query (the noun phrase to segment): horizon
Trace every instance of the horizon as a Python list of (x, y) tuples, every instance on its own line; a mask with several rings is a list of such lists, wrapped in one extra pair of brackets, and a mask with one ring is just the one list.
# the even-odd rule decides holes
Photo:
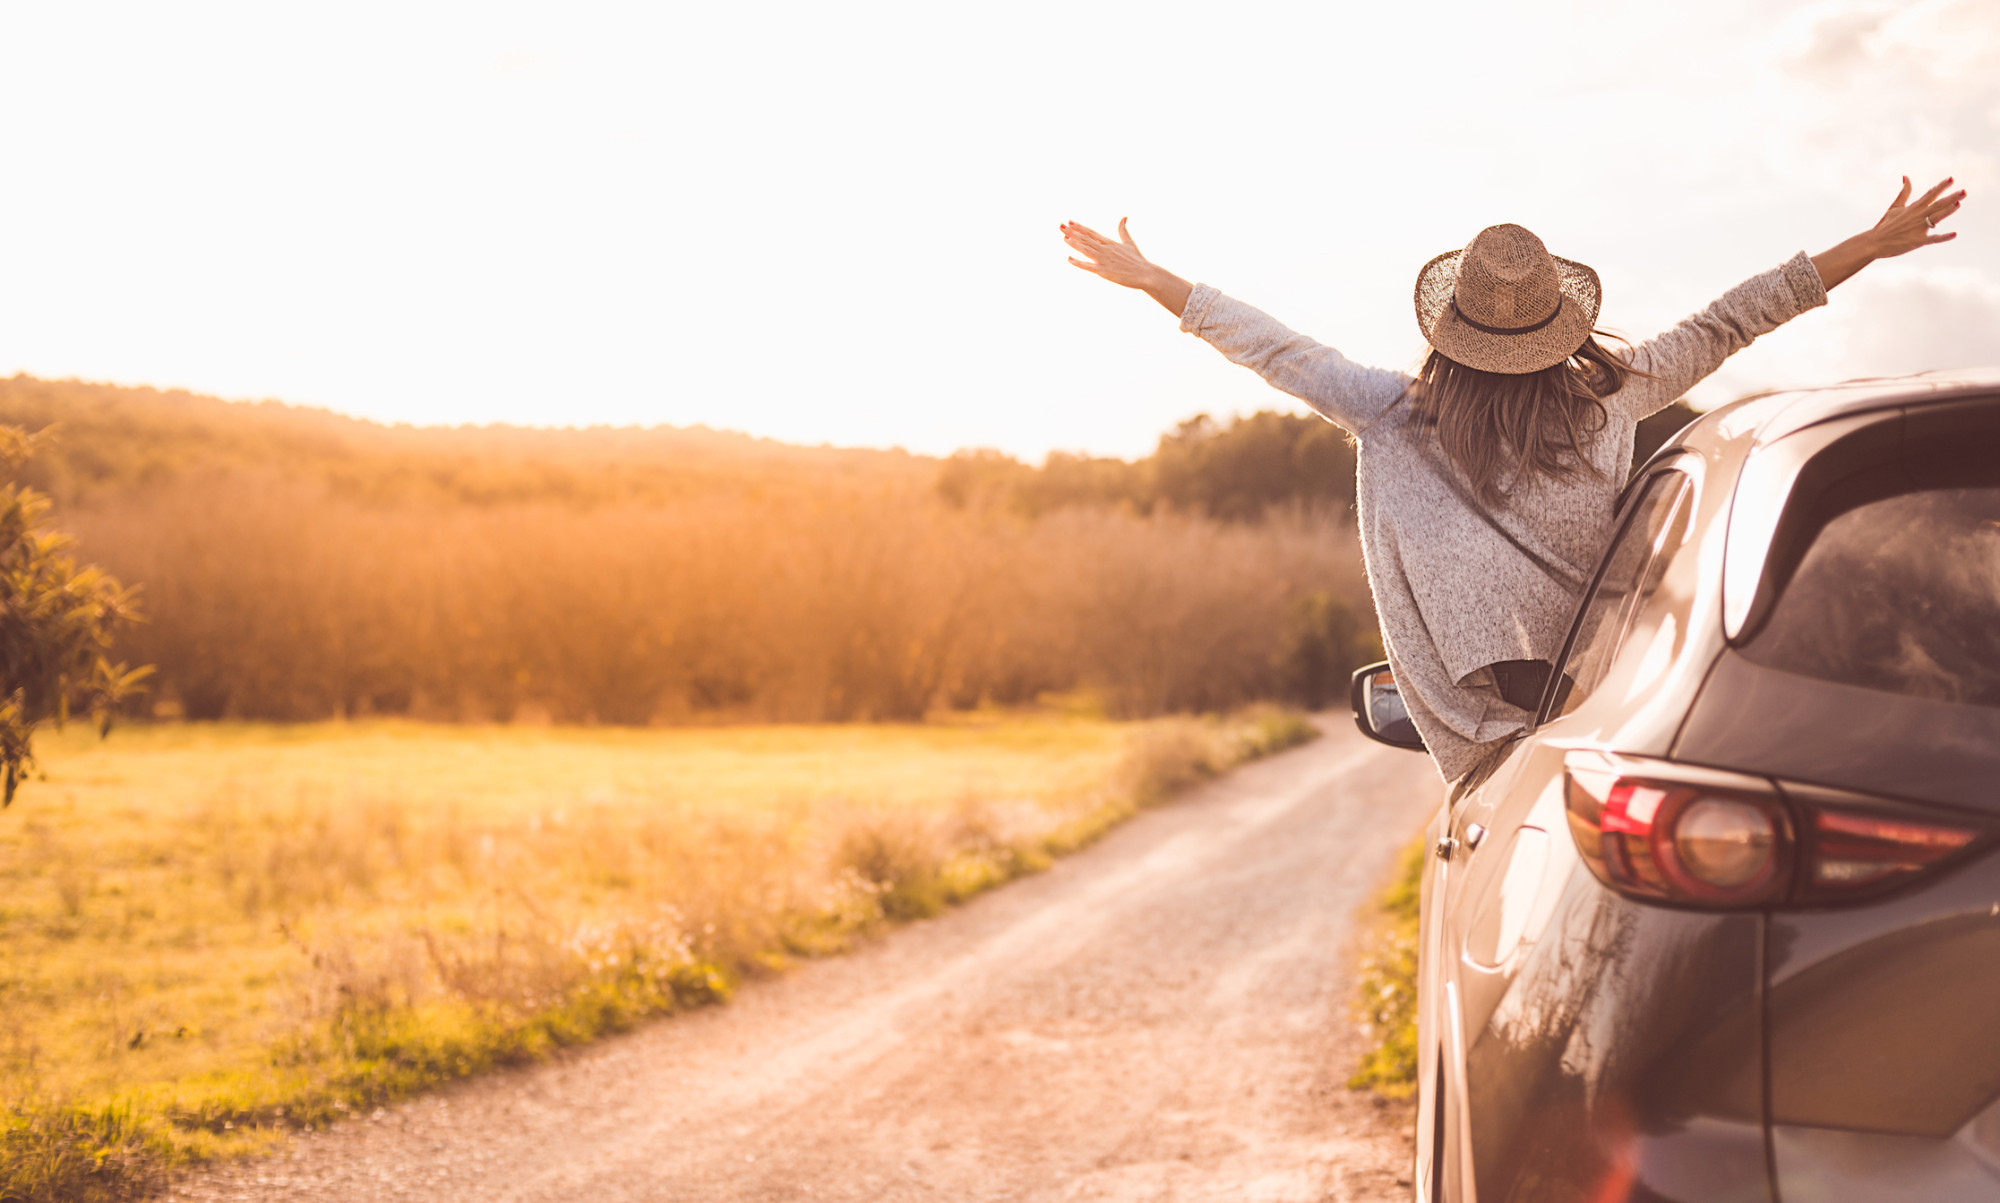
[[(1265, 2), (1226, 21), (1132, 5), (947, 12), (885, 4), (837, 15), (800, 7), (769, 23), (747, 12), (360, 5), (329, 16), (234, 5), (11, 11), (0, 22), (22, 61), (0, 84), (12, 122), (0, 135), (17, 183), (0, 200), (0, 371), (265, 400), (407, 426), (708, 427), (801, 446), (1142, 457), (1171, 425), (1195, 413), (1308, 412), (1184, 334), (1151, 302), (1072, 269), (1054, 227), (1071, 218), (1107, 231), (1123, 215), (1150, 256), (1190, 279), (1207, 280), (1363, 362), (1408, 369), (1423, 347), (1406, 300), (1417, 267), (1493, 221), (1517, 220), (1605, 278), (1607, 324), (1644, 338), (1799, 250), (1818, 252), (1873, 222), (1906, 172), (1920, 188), (1950, 173), (1971, 193), (1954, 242), (1871, 268), (1817, 312), (1762, 340), (1689, 395), (1697, 409), (1764, 388), (2000, 362), (2000, 220), (1984, 198), (2000, 171), (2000, 12), (1971, 0), (1696, 3), (1669, 11), (1603, 11), (1565, 0), (1498, 12), (1463, 2), (1440, 14)], [(1093, 48), (1110, 43), (1147, 68), (1150, 93), (1103, 74)], [(1548, 171), (1545, 130), (1586, 155), (1584, 171)]]
[[(51, 378), (18, 371), (6, 380), (28, 380), (43, 384), (147, 392), (164, 397), (183, 396), (196, 400), (243, 407), (272, 406), (359, 423), (384, 431), (506, 431), (530, 433), (656, 432), (697, 433), (767, 443), (803, 450), (897, 453), (919, 458), (944, 459), (956, 454), (998, 451), (989, 447), (964, 447), (941, 453), (919, 451), (898, 445), (811, 443), (700, 422), (680, 424), (661, 422), (523, 423), (504, 420), (472, 421), (412, 421), (347, 412), (324, 405), (303, 404), (276, 397), (224, 397), (183, 387), (65, 377)], [(1033, 463), (1051, 454), (1089, 454), (1054, 447)], [(1151, 450), (1138, 455), (1105, 457), (1129, 460), (1145, 458)], [(1211, 415), (1190, 414), (1183, 421)]]

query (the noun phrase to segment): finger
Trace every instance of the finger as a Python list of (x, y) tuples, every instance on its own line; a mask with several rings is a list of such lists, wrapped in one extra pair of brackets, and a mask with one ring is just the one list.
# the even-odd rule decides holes
[(1123, 248), (1120, 244), (1110, 242), (1095, 234), (1088, 234), (1078, 238), (1075, 245), (1095, 258), (1102, 259), (1108, 254), (1116, 254), (1122, 252)]
[(1903, 175), (1901, 189), (1884, 214), (1884, 220), (1891, 218), (1902, 211), (1912, 191), (1912, 187), (1909, 177)]
[(1087, 238), (1096, 240), (1101, 243), (1106, 241), (1103, 236), (1088, 227), (1072, 222), (1069, 226), (1070, 230)]
[(1956, 231), (1929, 236), (1923, 240), (1923, 245), (1935, 245), (1955, 240), (1958, 235)]
[(1951, 215), (1951, 209), (1930, 214), (1925, 217), (1925, 224), (1928, 229), (1936, 229), (1942, 226)]
[(1121, 217), (1118, 227), (1119, 236), (1122, 242), (1136, 253), (1140, 250), (1129, 233), (1127, 226), (1128, 219)]
[(1966, 191), (1962, 190), (1957, 193), (1940, 199), (1934, 202), (1926, 212), (1926, 216), (1934, 221), (1949, 215), (1957, 210), (1961, 206), (1966, 195)]
[(1095, 253), (1101, 251), (1106, 245), (1103, 240), (1092, 235), (1078, 227), (1073, 226), (1065, 231), (1065, 239), (1072, 247), (1087, 253)]
[(1915, 203), (1919, 207), (1931, 204), (1954, 181), (1948, 177), (1926, 191)]
[(1072, 257), (1067, 260), (1072, 266), (1097, 274), (1102, 274), (1098, 266), (1092, 263), (1084, 261)]

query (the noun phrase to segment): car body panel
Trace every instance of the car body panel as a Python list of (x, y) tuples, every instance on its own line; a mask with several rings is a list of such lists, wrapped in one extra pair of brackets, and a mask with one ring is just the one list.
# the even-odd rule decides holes
[[(1464, 1186), (1450, 1197), (1467, 1200), (1635, 1198), (1761, 1200), (1768, 1198), (1762, 1116), (1760, 989), (1763, 928), (1761, 915), (1688, 913), (1638, 904), (1605, 889), (1582, 865), (1565, 821), (1560, 784), (1566, 741), (1530, 737), (1488, 785), (1460, 805), (1451, 887), (1439, 901), (1435, 976), (1457, 1002), (1436, 1018), (1466, 1120), (1446, 1130)], [(1465, 854), (1465, 833), (1476, 824), (1490, 830), (1479, 848)], [(1536, 848), (1523, 872), (1523, 848)]]
[(1625, 1199), (1768, 1200), (1762, 1125), (1758, 988), (1761, 924), (1756, 916), (1696, 914), (1639, 905), (1606, 890), (1579, 865), (1564, 887), (1549, 930), (1522, 958), (1518, 975), (1471, 1042), (1465, 1071), (1477, 1192), (1464, 1197), (1493, 1201)]
[(1876, 453), (1880, 447), (1900, 442), (1902, 407), (1829, 419), (1776, 442), (1755, 444), (1736, 469), (1725, 536), (1727, 545), (1721, 579), (1723, 591), (1723, 635), (1737, 640), (1756, 620), (1760, 606), (1768, 609), (1774, 593), (1768, 558), (1787, 518), (1796, 524), (1800, 513), (1786, 504), (1802, 475), (1813, 472), (1839, 472), (1846, 464)]
[(1860, 379), (1815, 388), (1777, 391), (1752, 396), (1712, 411), (1707, 429), (1726, 439), (1749, 435), (1764, 443), (1774, 442), (1819, 423), (1851, 415), (1911, 404), (1930, 404), (1954, 399), (1961, 395), (2000, 391), (2000, 367), (1926, 372), (1901, 377)]
[[(1557, 717), (1554, 684), (1537, 728), (1518, 740), (1491, 780), (1436, 816), (1427, 836), (1448, 845), (1426, 868), (1420, 944), (1418, 1198), (1490, 1203), (1531, 1200), (1777, 1200), (2000, 1197), (2000, 1024), (1987, 1022), (2000, 1000), (2000, 854), (1973, 856), (1893, 896), (1814, 910), (1698, 911), (1629, 899), (1602, 885), (1581, 862), (1562, 814), (1563, 758), (1580, 749), (1656, 758), (1855, 790), (1980, 817), (2000, 813), (2000, 711), (1980, 712), (1810, 680), (1816, 701), (1731, 649), (1728, 590), (1763, 586), (1762, 562), (1801, 472), (1858, 430), (1863, 441), (1950, 429), (1968, 412), (1987, 422), (2000, 395), (2000, 371), (1938, 374), (1753, 398), (1693, 423), (1650, 460), (1621, 500), (1621, 520), (1655, 472), (1686, 473), (1693, 491), (1686, 540), (1658, 584), (1668, 622), (1634, 623), (1599, 686), (1569, 714)], [(1736, 631), (1754, 627), (1755, 609), (1738, 595)]]
[[(1773, 1161), (1786, 1203), (1987, 1203), (2000, 1196), (2000, 1147), (1996, 1134), (1975, 1123), (1950, 1141), (1780, 1124), (1772, 1128)], [(1996, 1108), (1984, 1127), (2000, 1130), (2000, 1108)]]
[(1859, 687), (1812, 679), (1757, 664), (1731, 651), (1719, 658), (1671, 753), (1679, 760), (2000, 814), (2000, 710), (1888, 695)]

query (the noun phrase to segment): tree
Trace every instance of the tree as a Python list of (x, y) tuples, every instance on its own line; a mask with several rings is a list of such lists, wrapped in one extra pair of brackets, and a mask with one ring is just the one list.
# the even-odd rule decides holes
[(1272, 508), (1290, 505), (1344, 511), (1352, 505), (1355, 491), (1355, 451), (1342, 431), (1320, 418), (1265, 410), (1221, 425), (1204, 413), (1181, 423), (1175, 430), (1162, 436), (1155, 454), (1157, 498), (1183, 511), (1200, 512), (1225, 521), (1256, 521)]
[[(99, 725), (100, 735), (108, 734), (112, 714), (119, 701), (135, 692), (151, 668), (130, 669), (109, 659), (117, 626), (138, 617), (134, 592), (94, 566), (78, 567), (69, 552), (73, 539), (45, 525), (51, 502), (44, 496), (11, 480), (0, 486), (0, 775), (5, 778), (0, 807), (11, 804), (22, 777), (33, 768), (32, 740), (38, 726), (50, 721), (59, 727), (76, 713), (86, 713)], [(11, 474), (32, 455), (37, 439), (17, 427), (0, 426), (0, 465)]]

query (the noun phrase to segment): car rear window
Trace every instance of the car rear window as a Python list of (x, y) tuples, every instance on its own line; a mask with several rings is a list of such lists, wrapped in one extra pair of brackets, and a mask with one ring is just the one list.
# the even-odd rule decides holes
[(1966, 705), (2000, 708), (2000, 483), (1982, 482), (1899, 492), (1860, 502), (1829, 517), (1810, 543), (1765, 625), (1742, 650), (1749, 659), (1767, 666), (1846, 685)]

